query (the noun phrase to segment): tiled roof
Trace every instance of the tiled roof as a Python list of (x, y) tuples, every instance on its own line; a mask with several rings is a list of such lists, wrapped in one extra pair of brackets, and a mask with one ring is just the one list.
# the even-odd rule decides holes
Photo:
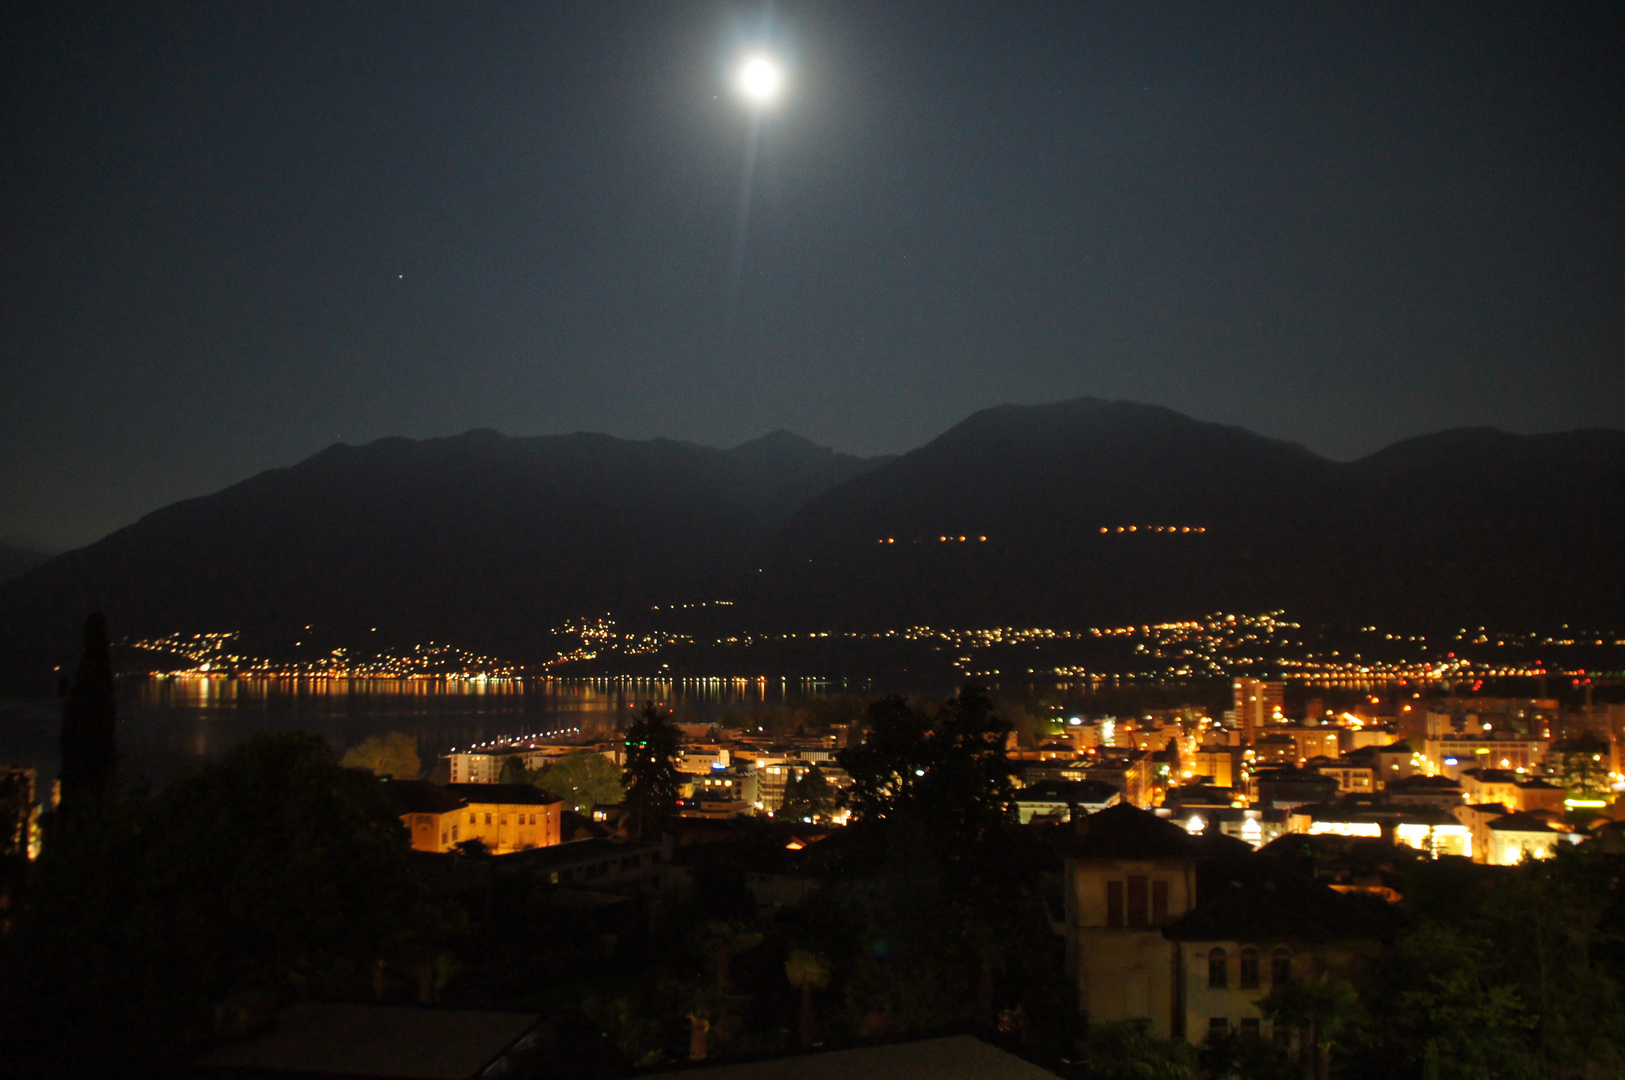
[(1382, 900), (1341, 893), (1317, 882), (1282, 876), (1232, 881), (1200, 901), (1192, 912), (1163, 929), (1167, 938), (1184, 941), (1230, 941), (1248, 943), (1339, 940), (1382, 937), (1394, 925), (1394, 914)]
[(1525, 812), (1521, 812), (1507, 815), (1491, 822), (1489, 827), (1498, 832), (1506, 831), (1511, 832), (1556, 833), (1544, 818)]
[(1076, 835), (1066, 854), (1078, 857), (1111, 858), (1194, 858), (1192, 839), (1181, 827), (1128, 803), (1119, 803), (1076, 821)]
[(444, 789), (471, 804), (499, 805), (548, 805), (563, 802), (559, 797), (528, 784), (495, 784), (455, 783), (445, 785)]
[(445, 813), (457, 810), (466, 805), (464, 800), (454, 793), (441, 786), (425, 780), (389, 780), (383, 781), (385, 791), (401, 813)]

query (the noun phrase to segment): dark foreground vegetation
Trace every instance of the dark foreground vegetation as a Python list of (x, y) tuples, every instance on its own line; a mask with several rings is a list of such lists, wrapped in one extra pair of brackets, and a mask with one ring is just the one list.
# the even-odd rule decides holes
[[(526, 1066), (537, 1076), (621, 1076), (647, 1067), (970, 1030), (1071, 1077), (1587, 1077), (1625, 1074), (1625, 915), (1619, 884), (1625, 857), (1593, 843), (1511, 870), (1418, 860), (1403, 883), (1402, 928), (1359, 984), (1306, 981), (1272, 993), (1267, 1009), (1315, 1049), (1294, 1061), (1274, 1045), (1234, 1037), (1197, 1047), (1156, 1041), (1129, 1027), (1091, 1027), (1077, 1012), (1055, 923), (1066, 830), (1019, 827), (1007, 815), (1012, 770), (1003, 750), (1008, 725), (976, 689), (932, 706), (892, 699), (869, 704), (856, 743), (842, 754), (855, 823), (790, 854), (782, 822), (742, 820), (726, 841), (686, 849), (675, 858), (684, 883), (603, 908), (569, 907), (555, 888), (502, 871), (503, 860), (472, 852), (437, 857), (411, 852), (396, 812), (371, 774), (336, 764), (330, 747), (311, 735), (261, 736), (157, 791), (54, 817), (36, 863), (8, 855), (0, 927), (0, 1072), (14, 1076), (133, 1076), (181, 1073), (199, 1049), (256, 1030), (278, 1003), (304, 998), (533, 1010), (553, 1019), (554, 1049)], [(798, 902), (763, 908), (745, 876), (793, 857), (794, 875), (822, 883)], [(660, 716), (647, 716), (636, 734), (658, 746)], [(654, 802), (644, 804), (645, 829), (669, 825)], [(627, 804), (637, 806), (641, 778), (635, 769)]]

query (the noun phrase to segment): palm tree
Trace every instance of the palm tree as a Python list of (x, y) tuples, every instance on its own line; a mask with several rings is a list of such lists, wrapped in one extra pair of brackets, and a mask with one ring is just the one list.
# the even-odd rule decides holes
[(800, 1011), (800, 1042), (803, 1047), (809, 1047), (813, 1044), (814, 1026), (813, 992), (827, 986), (830, 978), (830, 971), (827, 963), (822, 956), (809, 950), (797, 948), (792, 950), (785, 964), (786, 975), (792, 985), (801, 990), (802, 995)]
[(1328, 1080), (1330, 1050), (1336, 1035), (1355, 1015), (1358, 1004), (1358, 993), (1348, 981), (1331, 978), (1324, 972), (1310, 979), (1292, 981), (1278, 987), (1257, 1004), (1274, 1021), (1299, 1032), (1299, 1064), (1303, 1080)]

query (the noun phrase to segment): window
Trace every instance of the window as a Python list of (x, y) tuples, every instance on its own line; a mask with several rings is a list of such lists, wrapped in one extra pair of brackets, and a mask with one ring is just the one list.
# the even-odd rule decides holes
[(1141, 876), (1129, 876), (1127, 883), (1128, 924), (1134, 927), (1142, 927), (1147, 925), (1148, 878)]
[(505, 826), (507, 823), (507, 815), (501, 815), (499, 819), (499, 824)]
[(1151, 897), (1152, 909), (1152, 924), (1158, 926), (1164, 925), (1168, 920), (1169, 910), (1169, 883), (1165, 880), (1157, 880), (1152, 883)]
[(451, 831), (452, 841), (457, 841), (459, 837), (459, 826), (454, 825)]
[(1284, 1049), (1288, 1048), (1290, 1044), (1290, 1029), (1285, 1025), (1277, 1021), (1273, 1026), (1272, 1031), (1272, 1040), (1275, 1045)]
[(1258, 950), (1251, 948), (1244, 948), (1241, 954), (1239, 986), (1244, 989), (1257, 989), (1260, 985), (1260, 966)]
[(1291, 981), (1291, 958), (1290, 953), (1284, 946), (1274, 949), (1272, 956), (1272, 983), (1278, 985)]
[(1208, 984), (1210, 988), (1228, 988), (1228, 957), (1226, 951), (1221, 948), (1215, 948), (1210, 951), (1208, 961), (1209, 980)]
[(1242, 1018), (1239, 1025), (1241, 1035), (1246, 1038), (1258, 1039), (1260, 1036), (1260, 1021), (1258, 1017)]
[(469, 815), (469, 819), (468, 823), (472, 825), (476, 824), (476, 814), (472, 812)]
[(489, 812), (485, 814), (485, 824), (488, 826), (492, 824), (493, 815)]
[(1227, 1018), (1221, 1017), (1217, 1017), (1209, 1019), (1209, 1028), (1208, 1035), (1209, 1039), (1221, 1039), (1228, 1035), (1229, 1031), (1229, 1024)]
[(1107, 886), (1107, 927), (1112, 928), (1120, 928), (1124, 926), (1124, 896), (1123, 881), (1108, 881)]

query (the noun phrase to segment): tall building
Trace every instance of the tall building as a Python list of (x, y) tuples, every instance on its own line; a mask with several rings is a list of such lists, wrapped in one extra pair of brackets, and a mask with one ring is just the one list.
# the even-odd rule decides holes
[(1281, 722), (1284, 699), (1284, 683), (1245, 678), (1233, 682), (1235, 725), (1243, 734), (1243, 745), (1251, 745), (1256, 739), (1258, 732), (1270, 722)]

